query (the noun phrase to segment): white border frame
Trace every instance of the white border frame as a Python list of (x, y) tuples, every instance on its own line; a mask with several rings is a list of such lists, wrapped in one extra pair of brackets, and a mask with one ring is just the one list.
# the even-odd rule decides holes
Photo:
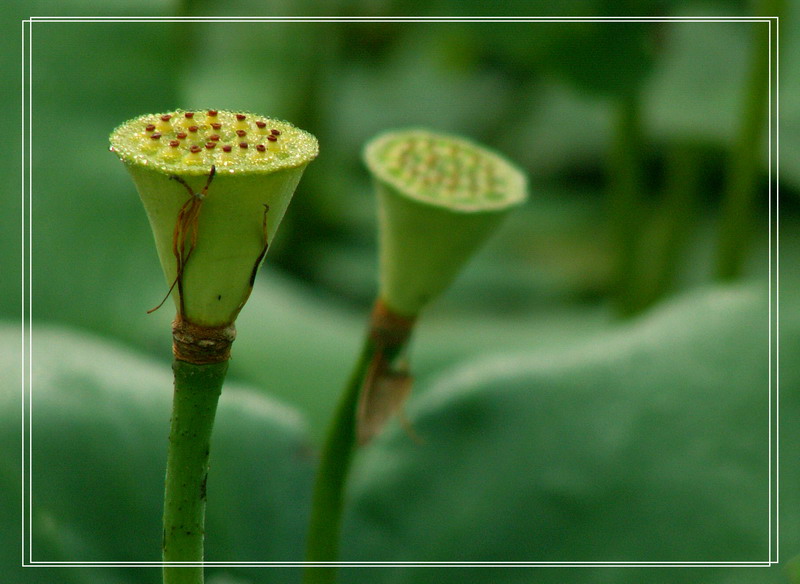
[[(779, 47), (779, 17), (620, 17), (246, 17), (32, 17), (22, 20), (21, 72), (22, 122), (21, 214), (22, 234), (22, 347), (21, 414), (22, 430), (21, 567), (158, 567), (166, 565), (202, 565), (210, 567), (295, 567), (318, 566), (361, 567), (607, 567), (655, 568), (672, 567), (700, 568), (735, 567), (768, 567), (779, 563), (779, 240), (779, 96), (779, 48), (773, 56), (773, 46)], [(452, 562), (439, 561), (419, 562), (304, 562), (300, 561), (169, 563), (151, 561), (133, 562), (89, 561), (33, 561), (32, 488), (30, 474), (33, 444), (30, 431), (33, 421), (31, 402), (33, 388), (32, 367), (32, 255), (33, 239), (32, 216), (33, 180), (32, 129), (33, 23), (112, 22), (144, 23), (149, 22), (308, 22), (382, 22), (421, 23), (458, 22), (486, 23), (497, 22), (567, 22), (690, 22), (715, 23), (733, 22), (765, 23), (769, 25), (769, 202), (769, 447), (769, 559), (762, 561), (689, 562), (606, 561), (549, 562), (545, 561), (493, 562), (468, 561)]]

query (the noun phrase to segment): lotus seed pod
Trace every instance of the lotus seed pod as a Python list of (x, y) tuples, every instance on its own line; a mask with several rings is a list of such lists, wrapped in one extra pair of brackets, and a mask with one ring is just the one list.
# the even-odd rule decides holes
[(133, 179), (145, 208), (155, 239), (159, 258), (180, 319), (206, 328), (232, 324), (249, 296), (256, 271), (282, 219), (305, 168), (318, 154), (318, 143), (314, 136), (285, 122), (245, 113), (218, 110), (190, 111), (179, 110), (165, 114), (145, 115), (122, 124), (110, 135), (111, 149), (125, 164)]
[(522, 172), (502, 157), (466, 139), (417, 129), (385, 133), (367, 144), (364, 155), (366, 164), (375, 179), (378, 197), (378, 208), (380, 256), (379, 296), (389, 309), (400, 315), (413, 318), (430, 302), (448, 287), (468, 259), (498, 225), (507, 212), (527, 200), (526, 178)]

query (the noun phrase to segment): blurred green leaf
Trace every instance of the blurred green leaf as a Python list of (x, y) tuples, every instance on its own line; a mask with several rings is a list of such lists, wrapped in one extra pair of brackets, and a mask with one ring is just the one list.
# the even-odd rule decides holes
[[(28, 486), (32, 496), (32, 549), (34, 561), (160, 561), (161, 518), (172, 381), (171, 370), (90, 336), (65, 329), (35, 326), (32, 331), (30, 429)], [(233, 382), (224, 388), (215, 427), (209, 473), (206, 550), (209, 561), (257, 561), (301, 559), (313, 462), (300, 414)], [(63, 569), (59, 582), (160, 582), (159, 571), (110, 568), (93, 571)], [(19, 452), (19, 385), (11, 382), (3, 384), (0, 439), (4, 452)], [(19, 468), (2, 466), (3, 524), (14, 525), (19, 515), (20, 493)], [(8, 324), (0, 329), (0, 345), (4, 371), (14, 371), (21, 363), (19, 331)], [(19, 535), (17, 529), (5, 529), (2, 538), (3, 566), (14, 565)], [(279, 582), (292, 581), (286, 572), (268, 572), (261, 581)], [(54, 581), (34, 569), (26, 582)]]
[[(500, 354), (478, 359), (451, 370), (409, 407), (409, 418), (422, 443), (416, 444), (397, 426), (364, 452), (353, 477), (352, 510), (346, 529), (344, 552), (347, 559), (401, 561), (761, 561), (768, 559), (768, 328), (766, 295), (760, 285), (706, 290), (675, 301), (640, 320), (564, 349)], [(707, 571), (652, 571), (583, 569), (569, 573), (569, 582), (752, 582), (752, 574), (730, 570)], [(789, 421), (800, 413), (797, 370), (786, 371), (800, 360), (800, 348), (796, 342), (783, 350), (784, 387), (791, 388), (781, 403), (782, 413)], [(350, 572), (344, 582), (426, 582), (435, 577), (428, 570)], [(504, 570), (490, 573), (491, 582), (565, 582), (563, 570)], [(436, 570), (437, 583), (484, 580), (483, 571)], [(797, 491), (787, 494), (783, 503), (796, 520)], [(761, 582), (782, 582), (782, 572), (778, 569), (759, 575)], [(780, 541), (788, 549), (800, 543), (795, 528)], [(797, 337), (800, 325), (795, 318), (785, 336)], [(797, 467), (790, 460), (785, 471), (796, 478)], [(796, 430), (784, 429), (795, 440)]]

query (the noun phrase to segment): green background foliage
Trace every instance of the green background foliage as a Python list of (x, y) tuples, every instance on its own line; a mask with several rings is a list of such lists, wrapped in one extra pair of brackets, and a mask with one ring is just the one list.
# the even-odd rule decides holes
[[(420, 126), (465, 135), (498, 150), (525, 168), (531, 180), (531, 202), (514, 214), (420, 322), (410, 359), (417, 379), (406, 414), (423, 441), (415, 443), (396, 422), (356, 459), (343, 540), (344, 559), (399, 561), (766, 561), (769, 541), (769, 380), (781, 382), (781, 560), (800, 554), (796, 465), (800, 332), (792, 266), (800, 259), (797, 194), (800, 190), (800, 107), (789, 97), (781, 99), (780, 267), (781, 319), (770, 321), (768, 160), (766, 139), (752, 147), (762, 152), (742, 278), (727, 284), (712, 281), (718, 217), (733, 142), (740, 127), (752, 36), (749, 23), (278, 23), (39, 23), (33, 24), (31, 193), (24, 207), (29, 222), (21, 233), (20, 179), (2, 181), (7, 209), (0, 217), (0, 233), (7, 258), (0, 286), (0, 346), (4, 369), (0, 431), (2, 492), (0, 558), (10, 583), (158, 583), (157, 568), (20, 568), (20, 368), (31, 364), (30, 471), (33, 558), (42, 561), (157, 561), (171, 380), (169, 310), (145, 314), (166, 292), (144, 213), (122, 165), (107, 150), (107, 135), (117, 124), (142, 113), (205, 107), (248, 110), (289, 120), (319, 137), (321, 156), (309, 167), (241, 318), (210, 457), (208, 560), (255, 561), (301, 560), (316, 448), (356, 353), (376, 284), (374, 195), (359, 153), (366, 139), (389, 128)], [(664, 224), (676, 209), (666, 203), (677, 169), (693, 168), (673, 277), (661, 295), (632, 318), (619, 320), (613, 309), (615, 251), (606, 218), (616, 105), (632, 94), (641, 112), (641, 244), (637, 282), (646, 281)], [(56, 15), (429, 15), (488, 13), (483, 3), (386, 1), (258, 2), (42, 2), (8, 2), (9, 16)], [(781, 565), (772, 568), (640, 569), (347, 569), (342, 582), (788, 582), (788, 572)], [(505, 2), (492, 15), (747, 15), (754, 9), (745, 2), (581, 2)], [(10, 81), (3, 85), (11, 178), (18, 169), (19, 32), (0, 39)], [(299, 571), (285, 568), (209, 568), (209, 584), (298, 582)], [(796, 2), (782, 21), (781, 96), (796, 95), (798, 78)], [(32, 318), (28, 362), (20, 356), (21, 242), (30, 254), (25, 292)], [(780, 371), (769, 365), (770, 324), (780, 326)]]

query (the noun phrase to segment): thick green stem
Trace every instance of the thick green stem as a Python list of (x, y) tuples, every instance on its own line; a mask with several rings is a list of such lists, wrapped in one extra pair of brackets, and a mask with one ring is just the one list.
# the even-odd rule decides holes
[(173, 364), (175, 382), (166, 476), (163, 524), (163, 550), (162, 558), (164, 562), (197, 562), (192, 566), (163, 566), (163, 584), (203, 584), (203, 546), (205, 527), (206, 487), (210, 440), (219, 397), (228, 365), (227, 361), (216, 363), (199, 365), (176, 359)]
[[(717, 247), (716, 276), (719, 280), (733, 280), (741, 275), (750, 237), (754, 224), (752, 216), (756, 196), (759, 165), (761, 160), (763, 132), (767, 123), (767, 113), (769, 101), (769, 83), (770, 67), (776, 66), (769, 61), (770, 49), (770, 25), (765, 22), (753, 23), (754, 33), (749, 74), (746, 82), (741, 125), (732, 150), (720, 217), (719, 236)], [(784, 0), (762, 0), (757, 2), (756, 14), (774, 16), (783, 14)]]
[[(338, 557), (340, 531), (345, 489), (350, 466), (356, 447), (356, 411), (360, 392), (376, 349), (373, 339), (368, 335), (359, 358), (344, 390), (328, 432), (322, 452), (314, 488), (306, 554), (306, 562), (336, 561)], [(333, 566), (306, 567), (303, 578), (303, 584), (332, 584), (335, 580), (337, 569)]]
[(612, 297), (617, 313), (621, 316), (630, 316), (634, 310), (634, 298), (638, 237), (640, 233), (642, 210), (642, 145), (640, 111), (640, 98), (637, 92), (632, 91), (619, 99), (609, 163), (610, 182), (609, 187), (609, 207), (610, 233), (615, 265), (613, 274)]

